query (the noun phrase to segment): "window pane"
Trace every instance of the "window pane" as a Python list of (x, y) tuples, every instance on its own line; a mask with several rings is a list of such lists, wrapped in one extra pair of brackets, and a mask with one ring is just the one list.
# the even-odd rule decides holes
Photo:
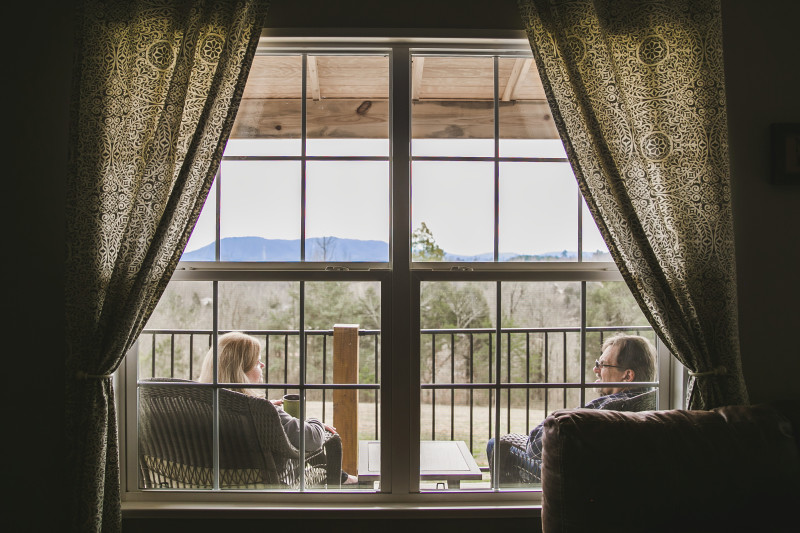
[[(501, 353), (501, 382), (581, 383), (580, 364), (581, 282), (505, 282), (501, 284), (503, 328), (507, 332), (502, 340)], [(580, 406), (580, 393), (578, 389), (551, 389), (534, 389), (530, 394), (531, 401), (541, 403), (538, 408), (545, 412), (551, 410), (557, 405), (560, 409)]]
[[(138, 388), (137, 415), (141, 474), (139, 481), (139, 488), (212, 489), (212, 465), (195, 459), (199, 457), (211, 457), (212, 435), (211, 412), (211, 390), (188, 386), (180, 388), (159, 385), (143, 385)], [(203, 359), (209, 348), (213, 321), (213, 294), (211, 282), (171, 281), (166, 289), (137, 342), (138, 380), (159, 380), (175, 379), (197, 381), (200, 375)]]
[[(138, 392), (137, 408), (139, 459), (139, 488), (154, 489), (213, 489), (213, 394), (211, 389), (188, 386), (178, 387), (174, 385), (142, 385), (137, 388)], [(227, 464), (221, 454), (221, 464)]]
[(203, 359), (209, 347), (213, 321), (213, 287), (211, 282), (181, 281), (171, 281), (165, 291), (142, 332), (137, 342), (138, 358), (138, 379), (161, 377), (198, 380)]
[(275, 138), (261, 139), (238, 139), (230, 138), (226, 145), (224, 156), (230, 157), (233, 156), (276, 156), (299, 155), (299, 140)]
[[(299, 383), (299, 282), (260, 282), (248, 281), (246, 282), (219, 282), (219, 327), (221, 332), (236, 330), (244, 332), (256, 338), (261, 345), (261, 360), (265, 365), (262, 371), (262, 383)], [(276, 399), (282, 395), (282, 391), (275, 397), (276, 391), (269, 391), (270, 397)]]
[(299, 282), (290, 282), (220, 281), (219, 286), (219, 308), (218, 323), (221, 331), (232, 331), (298, 330), (299, 326)]
[(568, 163), (500, 163), (500, 224), (499, 235), (500, 261), (577, 261), (577, 222), (578, 192), (576, 182)]
[[(488, 477), (480, 471), (475, 459), (485, 458), (486, 443), (491, 433), (491, 399), (488, 391), (467, 389), (456, 384), (492, 382), (494, 374), (494, 349), (496, 341), (493, 324), (496, 295), (496, 282), (422, 282), (420, 298), (420, 367), (421, 389), (420, 393), (421, 489), (428, 490), (459, 488), (488, 488)], [(451, 384), (446, 389), (438, 389), (428, 386), (434, 384)]]
[(380, 282), (305, 282), (306, 362), (306, 382), (311, 385), (327, 384), (373, 386), (367, 389), (348, 388), (326, 389), (309, 389), (306, 394), (308, 414), (336, 428), (342, 440), (342, 469), (352, 475), (358, 473), (359, 485), (346, 487), (374, 490), (380, 483), (380, 465), (373, 456), (373, 468), (368, 468), (369, 447), (380, 446), (379, 394), (381, 321)]
[(499, 58), (498, 63), (500, 153), (501, 157), (567, 157), (564, 153), (533, 58)]
[(412, 61), (412, 156), (494, 156), (494, 104), (493, 59), (489, 57), (433, 57), (413, 56)]
[(583, 261), (613, 261), (606, 244), (586, 204), (585, 200), (581, 200), (583, 237), (582, 235)]
[(389, 130), (389, 64), (387, 56), (347, 56), (309, 55), (307, 61), (307, 155), (322, 155), (389, 156), (388, 134)]
[(364, 261), (383, 262), (388, 261), (389, 222), (389, 183), (387, 162), (326, 162), (315, 161), (308, 163), (307, 178), (307, 218), (306, 261)]
[(494, 150), (494, 143), (492, 139), (467, 139), (455, 138), (451, 139), (445, 138), (433, 139), (415, 139), (412, 141), (413, 151), (413, 156), (426, 157), (489, 157), (493, 156)]
[(500, 142), (501, 157), (516, 157), (537, 158), (560, 159), (566, 160), (567, 156), (562, 143), (560, 139), (501, 139)]
[(502, 282), (501, 287), (502, 335), (500, 349), (500, 380), (504, 383), (548, 383), (548, 387), (506, 388), (500, 389), (500, 435), (518, 435), (519, 447), (501, 447), (502, 459), (498, 465), (501, 488), (535, 488), (539, 482), (540, 462), (526, 452), (527, 436), (548, 414), (557, 409), (580, 406), (580, 389), (551, 386), (560, 383), (580, 383), (580, 359), (581, 335), (580, 330), (581, 284), (574, 282)]
[[(281, 56), (256, 55), (253, 61), (225, 154), (229, 156), (236, 155), (301, 155), (301, 123), (302, 59), (301, 55)], [(265, 142), (265, 140), (278, 140), (281, 142)]]
[[(415, 244), (415, 260), (476, 261), (493, 261), (494, 243), (493, 164), (480, 162), (450, 162), (418, 161), (413, 163), (412, 174), (412, 229), (423, 237)], [(426, 237), (423, 223), (430, 235)]]
[[(586, 368), (587, 382), (595, 381), (593, 370), (594, 361), (601, 356), (603, 341), (617, 334), (640, 335), (646, 338), (655, 345), (656, 340), (655, 334), (635, 300), (627, 285), (624, 281), (607, 281), (603, 282), (587, 282), (587, 304), (586, 319), (588, 328), (586, 338)], [(598, 389), (587, 389), (586, 402), (590, 401), (602, 395)], [(657, 375), (658, 365), (655, 366)]]
[(280, 161), (224, 161), (221, 170), (221, 212), (220, 216), (221, 252), (221, 261), (298, 261), (300, 257), (300, 163)]
[[(341, 489), (374, 492), (380, 490), (381, 469), (380, 456), (380, 395), (373, 391), (332, 389), (313, 389), (306, 392), (307, 418), (316, 418), (336, 427), (342, 441), (343, 455), (342, 470), (350, 475), (357, 477), (357, 483), (341, 485)], [(350, 396), (354, 396), (358, 414), (354, 421), (350, 414), (351, 424), (356, 424), (356, 432), (346, 432), (347, 424), (342, 423), (342, 417), (348, 415), (344, 408), (348, 406)], [(340, 490), (339, 484), (329, 484), (328, 490)]]

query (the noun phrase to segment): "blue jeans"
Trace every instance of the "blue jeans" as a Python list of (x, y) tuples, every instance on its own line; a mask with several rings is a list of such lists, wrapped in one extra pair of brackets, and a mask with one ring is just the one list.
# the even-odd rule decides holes
[[(541, 459), (536, 458), (529, 456), (525, 450), (512, 446), (507, 456), (502, 458), (501, 461), (504, 466), (503, 470), (510, 473), (512, 477), (518, 478), (512, 481), (527, 483), (537, 483), (541, 482)], [(489, 465), (493, 468), (494, 458), (494, 440), (492, 437), (487, 444), (487, 456), (489, 461)], [(502, 476), (502, 473), (497, 473)]]

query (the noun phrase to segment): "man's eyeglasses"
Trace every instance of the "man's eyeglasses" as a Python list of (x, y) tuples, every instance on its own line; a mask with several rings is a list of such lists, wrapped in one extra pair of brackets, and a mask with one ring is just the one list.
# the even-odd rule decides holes
[(621, 368), (621, 366), (602, 363), (599, 362), (599, 360), (595, 360), (595, 363), (594, 368), (596, 369), (600, 369), (605, 367), (616, 368)]

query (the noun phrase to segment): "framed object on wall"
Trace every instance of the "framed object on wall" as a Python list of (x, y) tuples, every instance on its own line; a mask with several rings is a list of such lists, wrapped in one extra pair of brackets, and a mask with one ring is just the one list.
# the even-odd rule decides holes
[(777, 123), (771, 125), (771, 182), (775, 184), (800, 184), (800, 123)]

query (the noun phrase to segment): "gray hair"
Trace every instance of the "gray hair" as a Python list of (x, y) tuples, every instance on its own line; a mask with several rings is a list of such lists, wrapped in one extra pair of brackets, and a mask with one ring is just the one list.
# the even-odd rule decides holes
[(631, 369), (634, 373), (634, 379), (637, 381), (650, 382), (654, 380), (655, 376), (655, 370), (656, 350), (652, 343), (646, 338), (641, 336), (620, 334), (609, 338), (603, 343), (602, 350), (604, 351), (611, 346), (619, 346), (616, 364), (623, 369)]

